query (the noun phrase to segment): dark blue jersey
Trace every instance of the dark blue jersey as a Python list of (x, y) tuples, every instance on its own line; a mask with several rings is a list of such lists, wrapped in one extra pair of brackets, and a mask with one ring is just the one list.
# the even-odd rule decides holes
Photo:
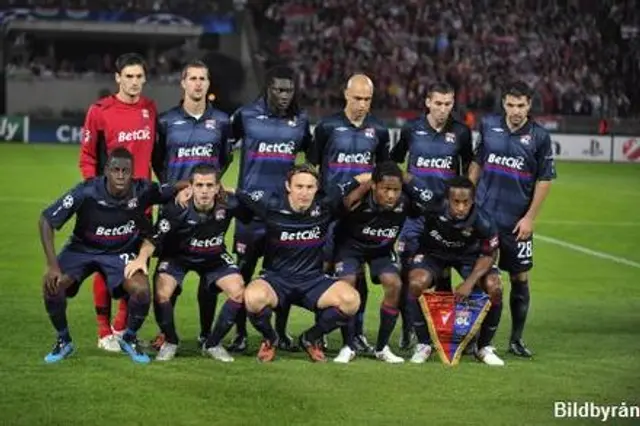
[(331, 195), (317, 195), (310, 208), (303, 212), (296, 212), (290, 206), (287, 195), (280, 192), (273, 193), (239, 191), (237, 195), (240, 201), (246, 206), (258, 217), (266, 223), (266, 243), (263, 267), (266, 271), (276, 273), (285, 277), (294, 276), (298, 278), (315, 277), (322, 273), (322, 248), (325, 242), (329, 226), (343, 209), (343, 196), (359, 185), (354, 179), (353, 182), (344, 185), (331, 191)]
[(194, 264), (203, 264), (217, 260), (226, 255), (225, 235), (233, 217), (245, 221), (252, 215), (240, 206), (235, 196), (225, 194), (225, 200), (217, 202), (212, 211), (205, 213), (197, 212), (192, 200), (185, 209), (175, 204), (169, 204), (162, 209), (162, 213), (156, 225), (156, 230), (153, 240), (159, 252), (159, 258), (166, 259), (173, 259)]
[(536, 182), (556, 179), (556, 175), (550, 135), (543, 127), (530, 120), (521, 129), (512, 133), (501, 116), (490, 116), (482, 119), (480, 125), (480, 139), (476, 149), (475, 161), (482, 167), (482, 173), (479, 179), (476, 200), (480, 208), (491, 214), (499, 228), (511, 231), (517, 222), (526, 214), (532, 200)]
[(75, 213), (76, 219), (72, 235), (68, 243), (69, 249), (91, 254), (137, 252), (142, 232), (143, 236), (150, 236), (149, 223), (145, 216), (145, 211), (149, 206), (170, 201), (175, 193), (173, 187), (160, 185), (154, 182), (138, 179), (133, 180), (130, 193), (123, 198), (115, 198), (106, 191), (106, 177), (99, 177), (79, 184), (43, 211), (43, 215), (53, 228), (59, 230)]
[(448, 120), (442, 131), (438, 132), (430, 125), (425, 117), (421, 116), (406, 123), (402, 128), (399, 141), (394, 146), (390, 155), (395, 162), (402, 163), (407, 159), (407, 171), (422, 180), (438, 197), (443, 197), (445, 189), (445, 180), (455, 176), (466, 174), (473, 155), (471, 131), (467, 126), (453, 119)]
[[(446, 260), (451, 260), (469, 256), (492, 255), (498, 247), (498, 232), (495, 223), (487, 213), (474, 205), (466, 219), (460, 220), (453, 218), (449, 212), (449, 206), (447, 200), (434, 200), (436, 201), (417, 204), (422, 208), (425, 226), (418, 240), (419, 244), (418, 253)], [(424, 191), (429, 191), (420, 180), (413, 179), (406, 187), (408, 192), (413, 194), (416, 199), (427, 199)]]
[(236, 141), (242, 140), (240, 165), (238, 181), (238, 188), (250, 191), (260, 190), (270, 192), (281, 189), (286, 179), (287, 173), (294, 164), (298, 152), (305, 152), (311, 139), (308, 115), (304, 111), (292, 116), (282, 117), (274, 115), (268, 108), (265, 100), (261, 98), (257, 101), (241, 108), (232, 115), (232, 133)]
[(375, 164), (389, 159), (390, 140), (388, 128), (379, 120), (368, 114), (360, 127), (356, 127), (346, 116), (344, 112), (340, 112), (323, 119), (318, 123), (314, 131), (313, 143), (307, 153), (307, 160), (315, 165), (319, 165), (322, 179), (321, 185), (328, 188), (336, 184), (347, 182), (352, 178), (363, 173), (371, 172)]
[(383, 209), (375, 202), (371, 190), (355, 209), (344, 214), (336, 227), (335, 234), (335, 247), (348, 247), (374, 255), (378, 253), (385, 253), (392, 249), (403, 225), (407, 217), (421, 217), (422, 210), (412, 198), (403, 193), (395, 207), (391, 209)]
[(154, 172), (162, 183), (172, 183), (189, 178), (194, 165), (201, 163), (211, 164), (223, 172), (231, 162), (230, 123), (228, 115), (208, 104), (202, 116), (197, 119), (185, 111), (181, 104), (161, 114), (158, 119), (157, 132), (157, 139), (154, 148), (152, 161)]

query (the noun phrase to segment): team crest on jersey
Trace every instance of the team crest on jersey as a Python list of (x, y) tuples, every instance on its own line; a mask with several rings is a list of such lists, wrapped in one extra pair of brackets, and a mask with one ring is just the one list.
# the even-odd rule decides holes
[(310, 216), (312, 217), (316, 217), (320, 216), (320, 206), (315, 206), (313, 210), (310, 212)]
[(454, 143), (456, 142), (456, 138), (454, 133), (453, 133), (450, 132), (445, 134), (445, 141), (448, 143)]
[(68, 196), (65, 196), (62, 202), (62, 204), (63, 208), (68, 209), (72, 207), (74, 203), (74, 200), (72, 196), (70, 195), (66, 195)]
[(344, 269), (344, 262), (339, 262), (335, 264), (334, 269), (336, 275), (339, 275), (343, 273)]
[(226, 213), (224, 209), (220, 209), (216, 211), (215, 215), (215, 219), (219, 221), (221, 221), (225, 219), (226, 215)]
[(128, 201), (127, 206), (128, 209), (134, 209), (138, 207), (138, 200), (137, 198), (133, 198)]
[(365, 136), (369, 138), (374, 138), (375, 136), (375, 129), (373, 128), (366, 128), (364, 132)]
[(422, 254), (418, 254), (413, 257), (413, 263), (416, 264), (421, 263), (424, 259), (424, 255)]
[(209, 119), (205, 120), (205, 128), (208, 129), (212, 130), (216, 128), (216, 121), (213, 119)]
[(291, 127), (296, 127), (297, 125), (297, 121), (295, 117), (291, 119), (290, 119), (287, 124)]
[(468, 237), (472, 234), (473, 230), (473, 228), (469, 227), (468, 228), (464, 228), (461, 232), (461, 233), (464, 237)]
[(141, 111), (143, 119), (149, 119), (150, 117), (149, 110), (147, 109), (142, 109)]
[(532, 138), (531, 135), (524, 135), (520, 138), (520, 142), (524, 145), (529, 145), (531, 141)]
[(399, 213), (403, 212), (404, 208), (404, 203), (400, 203), (399, 205), (394, 208), (393, 212), (395, 213)]
[(169, 263), (170, 262), (165, 261), (158, 263), (158, 265), (157, 270), (160, 272), (165, 272), (167, 269), (168, 271)]

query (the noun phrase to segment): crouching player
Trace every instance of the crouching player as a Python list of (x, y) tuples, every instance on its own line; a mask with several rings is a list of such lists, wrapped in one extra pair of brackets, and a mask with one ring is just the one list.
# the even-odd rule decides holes
[(321, 345), (322, 336), (343, 325), (357, 312), (360, 302), (358, 292), (346, 281), (333, 279), (323, 273), (322, 252), (329, 226), (343, 206), (351, 200), (349, 196), (343, 199), (343, 195), (348, 193), (356, 199), (362, 191), (356, 179), (336, 190), (332, 197), (325, 198), (318, 195), (318, 175), (310, 165), (302, 164), (293, 167), (287, 177), (284, 196), (256, 191), (249, 193), (242, 191), (237, 194), (240, 200), (266, 223), (266, 247), (262, 275), (249, 284), (245, 292), (245, 304), (251, 323), (264, 337), (258, 353), (258, 361), (269, 362), (274, 359), (278, 342), (278, 336), (271, 324), (272, 309), (296, 304), (317, 313), (315, 325), (304, 332), (299, 338), (300, 347), (306, 351), (312, 361), (322, 362), (326, 360)]
[[(168, 202), (175, 194), (176, 190), (187, 186), (182, 181), (174, 187), (163, 186), (140, 179), (132, 179), (133, 156), (124, 148), (117, 148), (112, 151), (107, 160), (103, 176), (83, 182), (68, 192), (43, 212), (39, 222), (40, 236), (48, 266), (43, 285), (45, 307), (59, 338), (52, 350), (45, 358), (45, 363), (57, 362), (72, 354), (74, 347), (68, 326), (66, 313), (67, 299), (76, 295), (82, 282), (92, 274), (98, 272), (106, 277), (107, 285), (113, 298), (128, 297), (128, 315), (126, 329), (118, 341), (122, 349), (137, 363), (149, 363), (149, 357), (139, 349), (136, 336), (148, 313), (150, 302), (150, 291), (147, 277), (141, 273), (132, 274), (127, 280), (124, 273), (126, 264), (133, 259), (140, 246), (142, 235), (151, 235), (152, 229), (144, 214), (145, 210), (152, 205)], [(54, 229), (59, 230), (74, 214), (76, 218), (73, 233), (68, 243), (56, 257), (54, 243)]]
[[(456, 297), (462, 299), (467, 298), (477, 286), (487, 293), (491, 300), (491, 307), (482, 325), (478, 341), (477, 358), (486, 364), (494, 366), (501, 366), (505, 363), (497, 356), (491, 344), (500, 320), (502, 305), (502, 290), (499, 273), (494, 264), (497, 256), (498, 242), (497, 228), (491, 219), (481, 210), (474, 206), (475, 189), (471, 181), (465, 177), (454, 177), (447, 182), (446, 198), (439, 208), (425, 212), (425, 229), (419, 239), (419, 247), (409, 264), (408, 274), (410, 298), (408, 304), (411, 312), (418, 341), (410, 361), (414, 363), (424, 363), (429, 357), (432, 350), (424, 317), (417, 300), (423, 293), (441, 278), (443, 272), (448, 268), (454, 268), (464, 280), (455, 290)], [(422, 190), (422, 184), (412, 178), (407, 190), (419, 194)]]
[[(242, 210), (234, 197), (221, 190), (217, 168), (208, 164), (199, 164), (194, 167), (191, 174), (192, 197), (187, 206), (169, 205), (164, 208), (158, 221), (153, 241), (145, 241), (136, 260), (129, 264), (126, 271), (127, 276), (134, 276), (140, 271), (146, 272), (146, 266), (155, 248), (159, 247), (158, 264), (154, 278), (155, 286), (155, 301), (158, 307), (158, 324), (165, 337), (155, 360), (166, 361), (175, 358), (179, 341), (174, 320), (174, 307), (170, 299), (176, 289), (180, 291), (184, 278), (189, 271), (196, 272), (212, 294), (222, 291), (227, 297), (215, 324), (203, 347), (203, 352), (215, 359), (224, 362), (235, 361), (220, 343), (235, 322), (236, 316), (243, 305), (244, 282), (233, 259), (227, 252), (224, 242), (225, 235), (231, 220), (234, 216), (242, 220)], [(250, 212), (247, 220), (251, 218)]]
[[(376, 358), (388, 363), (404, 363), (403, 358), (396, 356), (387, 345), (397, 320), (399, 302), (402, 284), (397, 257), (393, 248), (397, 238), (407, 216), (420, 217), (420, 208), (403, 193), (403, 173), (395, 162), (388, 161), (376, 164), (371, 180), (365, 183), (368, 191), (354, 208), (343, 217), (336, 227), (335, 238), (335, 275), (355, 287), (358, 272), (367, 262), (372, 277), (383, 285), (384, 295), (380, 310), (380, 323), (375, 351)], [(353, 342), (354, 336), (345, 336), (346, 343), (333, 362), (348, 363), (355, 357), (356, 351)], [(432, 193), (428, 190), (421, 193), (417, 203), (432, 199)]]

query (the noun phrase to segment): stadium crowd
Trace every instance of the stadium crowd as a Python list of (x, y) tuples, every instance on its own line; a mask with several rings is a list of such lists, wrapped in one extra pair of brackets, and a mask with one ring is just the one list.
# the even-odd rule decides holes
[(638, 74), (639, 46), (626, 42), (620, 33), (623, 24), (638, 26), (638, 9), (633, 1), (622, 2), (552, 1), (521, 0), (517, 1), (451, 0), (394, 2), (386, 0), (360, 0), (348, 3), (335, 0), (282, 0), (274, 2), (253, 2), (262, 48), (261, 56), (266, 61), (288, 57), (298, 72), (305, 104), (323, 107), (335, 107), (341, 103), (340, 85), (344, 76), (362, 69), (376, 76), (377, 91), (374, 106), (398, 109), (414, 109), (421, 103), (426, 89), (432, 82), (445, 79), (453, 83), (457, 90), (458, 102), (474, 109), (491, 110), (499, 105), (499, 89), (505, 81), (522, 76), (539, 92), (533, 108), (539, 112), (584, 115), (613, 114), (617, 116), (628, 116), (639, 93), (633, 82)]

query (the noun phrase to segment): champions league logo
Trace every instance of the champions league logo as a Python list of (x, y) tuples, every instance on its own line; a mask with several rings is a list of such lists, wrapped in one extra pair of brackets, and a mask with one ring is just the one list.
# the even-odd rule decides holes
[(453, 366), (457, 365), (466, 347), (477, 333), (491, 305), (488, 295), (482, 292), (473, 292), (465, 302), (456, 302), (454, 294), (450, 292), (425, 292), (420, 299), (420, 304), (427, 320), (429, 332), (440, 357), (444, 364)]
[(374, 138), (375, 134), (375, 129), (373, 128), (369, 128), (365, 129), (364, 133), (367, 138)]
[(221, 221), (225, 219), (226, 215), (225, 210), (221, 209), (215, 211), (215, 218), (217, 221)]
[(132, 198), (132, 199), (128, 201), (127, 208), (129, 209), (133, 209), (137, 208), (138, 204), (138, 199), (136, 198)]
[(72, 207), (74, 203), (74, 200), (72, 196), (70, 195), (66, 195), (68, 196), (65, 196), (62, 202), (62, 204), (63, 208), (68, 209)]

